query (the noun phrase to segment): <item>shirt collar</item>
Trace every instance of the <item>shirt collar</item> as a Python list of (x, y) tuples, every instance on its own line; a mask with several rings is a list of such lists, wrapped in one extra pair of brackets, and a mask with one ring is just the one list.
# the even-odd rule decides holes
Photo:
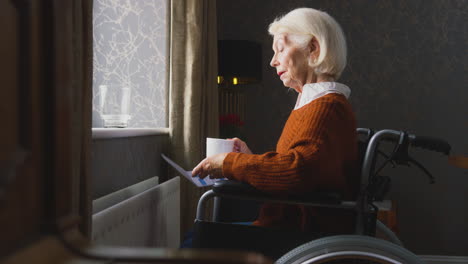
[(297, 99), (295, 110), (300, 108), (318, 98), (330, 93), (336, 93), (344, 95), (348, 99), (351, 92), (349, 87), (343, 84), (335, 82), (322, 82), (318, 83), (313, 83), (305, 84), (302, 89), (302, 93), (300, 93)]

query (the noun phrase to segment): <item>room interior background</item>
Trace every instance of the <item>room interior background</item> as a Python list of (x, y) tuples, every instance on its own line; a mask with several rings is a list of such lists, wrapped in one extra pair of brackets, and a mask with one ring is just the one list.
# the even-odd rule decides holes
[[(249, 39), (262, 43), (264, 64), (262, 84), (238, 87), (246, 92), (248, 112), (245, 128), (250, 145), (257, 153), (273, 148), (282, 126), (295, 100), (295, 94), (286, 92), (268, 64), (271, 56), (271, 39), (266, 32), (267, 25), (278, 14), (299, 6), (310, 6), (327, 10), (342, 24), (347, 35), (350, 54), (349, 66), (341, 81), (350, 85), (353, 90), (351, 100), (357, 112), (360, 126), (403, 128), (417, 133), (444, 137), (454, 145), (454, 153), (466, 154), (467, 144), (466, 100), (467, 66), (467, 7), (464, 0), (442, 1), (358, 1), (348, 2), (331, 0), (323, 1), (239, 1), (217, 0), (220, 38)], [(31, 1), (31, 17), (22, 9), (16, 10), (12, 1), (0, 1), (2, 17), (9, 25), (1, 27), (5, 32), (2, 69), (9, 74), (4, 74), (6, 89), (1, 89), (10, 115), (4, 115), (6, 127), (4, 141), (17, 148), (17, 134), (33, 144), (33, 156), (24, 166), (32, 165), (17, 178), (10, 194), (14, 201), (2, 214), (8, 216), (5, 227), (14, 226), (19, 228), (7, 228), (1, 249), (5, 252), (21, 248), (33, 238), (58, 231), (42, 223), (62, 223), (60, 229), (68, 232), (76, 227), (80, 216), (90, 217), (91, 177), (99, 168), (87, 165), (96, 157), (106, 155), (108, 141), (102, 140), (91, 149), (91, 132), (88, 128), (91, 124), (91, 76), (85, 68), (91, 57), (90, 37), (89, 30), (91, 1), (59, 1), (41, 6), (42, 1)], [(436, 176), (436, 185), (429, 185), (420, 173), (410, 169), (394, 180), (395, 188), (391, 195), (398, 202), (401, 236), (408, 247), (420, 254), (466, 255), (467, 230), (466, 189), (468, 179), (465, 171), (447, 166), (438, 155), (426, 155), (417, 152), (417, 158), (423, 158)], [(153, 155), (135, 155), (128, 160), (146, 158), (157, 160), (156, 152), (167, 150), (168, 134), (156, 139), (150, 138), (127, 140), (122, 149), (134, 144), (149, 144), (143, 151)], [(146, 171), (156, 172), (158, 165), (144, 161), (135, 165)], [(16, 98), (16, 87), (31, 88), (26, 100)], [(31, 23), (31, 29), (24, 31), (17, 14)], [(81, 231), (89, 232), (89, 219), (84, 219)], [(26, 71), (10, 66), (18, 64), (25, 66)], [(16, 133), (19, 128), (25, 128), (26, 134)], [(23, 32), (20, 38), (13, 37), (17, 32)], [(24, 113), (32, 113), (30, 117), (22, 118)], [(23, 125), (17, 126), (17, 120), (21, 120)], [(90, 158), (87, 153), (89, 149), (93, 152)], [(166, 142), (158, 149), (159, 142)], [(117, 161), (106, 164), (115, 166)], [(23, 49), (31, 52), (17, 52)], [(46, 254), (51, 257), (58, 254)]]
[[(362, 127), (403, 129), (419, 134), (446, 138), (453, 146), (453, 152), (467, 155), (468, 143), (465, 137), (468, 131), (466, 98), (467, 64), (466, 46), (467, 42), (467, 23), (465, 17), (468, 10), (463, 0), (455, 1), (360, 1), (350, 3), (336, 0), (320, 1), (292, 0), (286, 2), (273, 0), (237, 1), (217, 0), (217, 28), (218, 39), (248, 40), (260, 44), (262, 51), (261, 83), (230, 86), (242, 92), (246, 108), (243, 117), (242, 133), (251, 148), (257, 153), (274, 149), (282, 128), (295, 102), (296, 93), (283, 87), (269, 63), (272, 55), (271, 38), (267, 32), (268, 25), (277, 15), (298, 7), (307, 6), (325, 10), (335, 17), (342, 26), (347, 37), (348, 51), (348, 65), (340, 81), (350, 86), (352, 93), (350, 99), (357, 114), (358, 126)], [(398, 208), (398, 223), (402, 239), (409, 248), (420, 254), (466, 255), (468, 227), (465, 192), (468, 180), (466, 171), (449, 166), (440, 155), (415, 151), (415, 157), (425, 162), (436, 177), (436, 184), (430, 186), (424, 175), (416, 169), (403, 168), (389, 174), (401, 173), (400, 177), (394, 177), (390, 198), (396, 201)], [(93, 199), (155, 175), (163, 175), (160, 170), (159, 153), (169, 151), (169, 134), (155, 136), (114, 139), (93, 139), (91, 166)], [(184, 213), (193, 216), (196, 193), (186, 197)], [(182, 233), (191, 227), (192, 218), (183, 216)], [(124, 160), (132, 160), (132, 164), (125, 163)], [(132, 149), (125, 152), (117, 149)], [(138, 167), (138, 173), (131, 172)]]
[[(339, 81), (348, 85), (352, 91), (350, 99), (356, 113), (359, 127), (403, 129), (416, 134), (446, 138), (451, 143), (455, 154), (468, 154), (468, 107), (467, 103), (468, 93), (468, 54), (466, 50), (468, 42), (468, 6), (464, 0), (446, 1), (431, 0), (427, 1), (381, 1), (295, 0), (283, 1), (261, 0), (217, 0), (218, 26), (218, 39), (248, 40), (260, 43), (262, 47), (262, 82), (257, 84), (238, 85), (237, 89), (241, 90), (245, 96), (245, 117), (243, 131), (246, 140), (253, 151), (259, 153), (274, 149), (282, 128), (295, 102), (296, 93), (283, 87), (269, 63), (273, 53), (271, 48), (272, 40), (267, 31), (268, 26), (276, 16), (298, 7), (311, 7), (328, 12), (340, 23), (346, 35), (348, 48), (348, 65)], [(436, 178), (436, 183), (431, 185), (426, 177), (415, 168), (403, 168), (387, 172), (398, 177), (392, 177), (392, 188), (389, 197), (397, 203), (400, 236), (407, 247), (418, 254), (467, 255), (468, 238), (468, 199), (466, 192), (468, 185), (468, 172), (448, 165), (445, 158), (441, 155), (414, 150), (414, 157), (423, 162)]]

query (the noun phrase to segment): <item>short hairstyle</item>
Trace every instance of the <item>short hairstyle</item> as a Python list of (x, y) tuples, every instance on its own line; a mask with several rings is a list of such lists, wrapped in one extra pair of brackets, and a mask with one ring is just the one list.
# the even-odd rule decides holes
[(327, 74), (332, 76), (335, 80), (339, 78), (346, 65), (346, 55), (347, 53), (346, 42), (343, 31), (335, 19), (325, 12), (310, 8), (299, 8), (291, 11), (285, 15), (277, 18), (270, 25), (268, 30), (271, 35), (285, 34), (291, 37), (295, 43), (305, 48), (314, 36), (320, 45), (320, 54), (316, 61), (309, 61), (309, 65), (314, 68), (317, 74)]

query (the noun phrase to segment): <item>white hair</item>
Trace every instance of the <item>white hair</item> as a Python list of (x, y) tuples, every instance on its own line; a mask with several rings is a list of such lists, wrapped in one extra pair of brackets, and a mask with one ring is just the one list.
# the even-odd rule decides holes
[(339, 78), (346, 65), (346, 59), (347, 49), (344, 34), (339, 24), (329, 15), (325, 12), (310, 8), (299, 8), (291, 11), (285, 15), (277, 18), (270, 25), (268, 30), (271, 35), (284, 34), (294, 41), (299, 46), (306, 48), (314, 36), (320, 47), (320, 53), (318, 58), (314, 61), (309, 60), (309, 65), (314, 69), (317, 74), (326, 74), (332, 76), (335, 80)]

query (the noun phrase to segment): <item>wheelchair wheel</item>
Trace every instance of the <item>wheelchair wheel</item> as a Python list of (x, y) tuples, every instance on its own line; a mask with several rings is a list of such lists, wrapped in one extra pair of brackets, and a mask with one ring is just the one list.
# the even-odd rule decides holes
[(386, 264), (424, 264), (416, 255), (405, 249), (393, 243), (372, 237), (355, 235), (339, 235), (335, 236), (326, 237), (309, 242), (298, 247), (290, 251), (277, 260), (275, 264), (322, 263), (334, 264), (349, 263), (366, 263), (373, 264), (377, 263)]

